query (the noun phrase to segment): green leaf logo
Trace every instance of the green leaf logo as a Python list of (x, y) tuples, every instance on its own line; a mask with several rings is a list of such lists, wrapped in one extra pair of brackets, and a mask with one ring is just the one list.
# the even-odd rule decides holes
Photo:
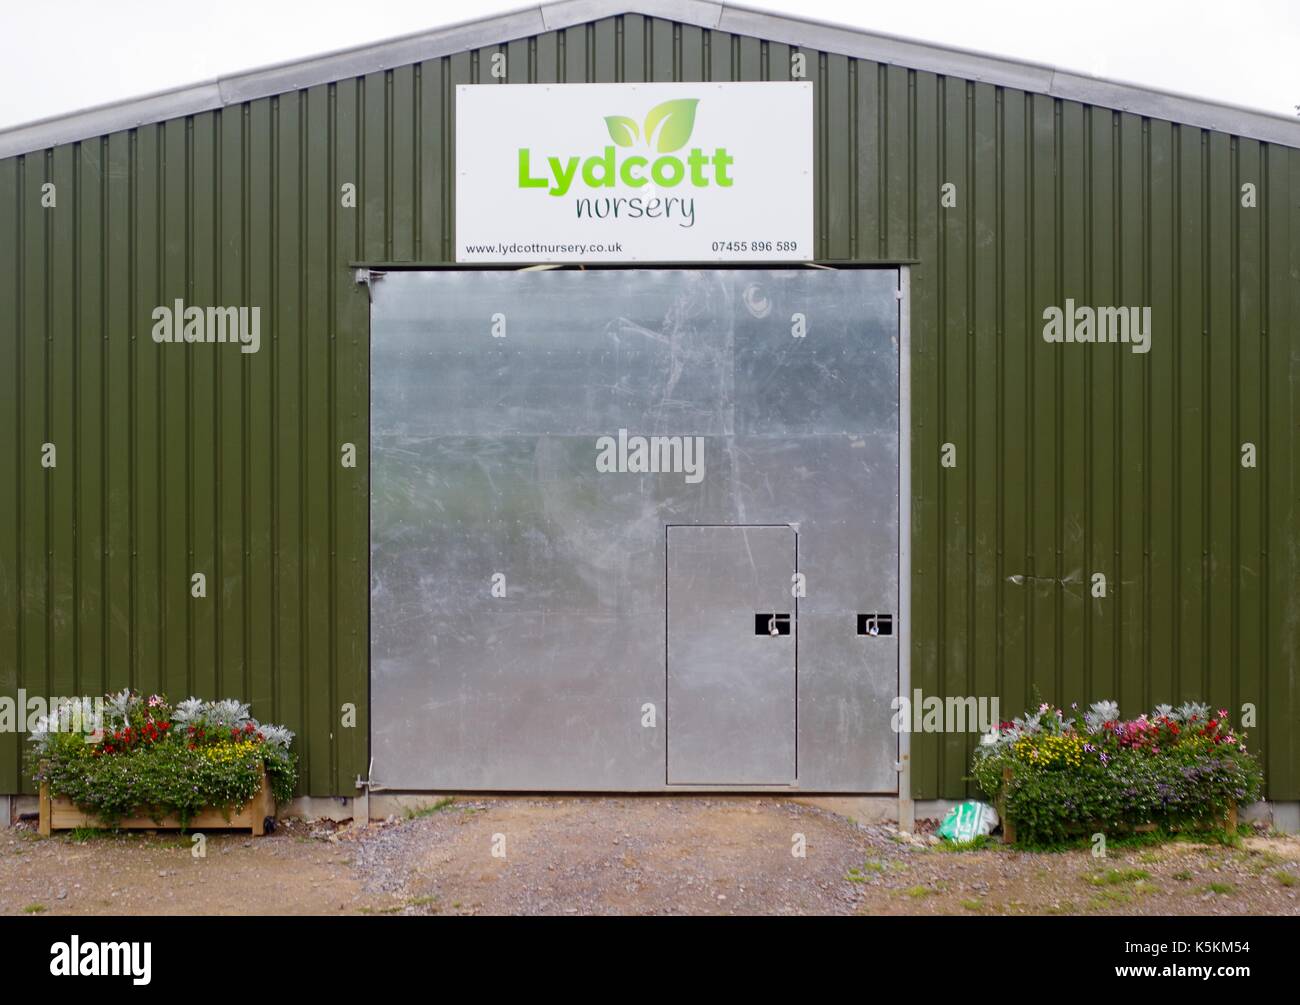
[(604, 118), (608, 130), (611, 138), (618, 145), (624, 147), (630, 147), (639, 137), (638, 127), (634, 120), (625, 116), (611, 115)]
[[(643, 130), (645, 141), (661, 153), (668, 153), (678, 150), (686, 144), (692, 134), (698, 100), (686, 98), (667, 101), (652, 108), (645, 119)], [(662, 124), (656, 141), (651, 141), (655, 131)]]

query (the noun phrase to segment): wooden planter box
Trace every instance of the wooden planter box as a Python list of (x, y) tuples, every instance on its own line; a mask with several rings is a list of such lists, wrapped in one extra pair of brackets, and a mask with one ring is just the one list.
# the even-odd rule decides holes
[[(261, 786), (251, 801), (227, 814), (224, 810), (213, 808), (205, 809), (195, 814), (186, 826), (186, 830), (235, 829), (250, 829), (253, 836), (261, 836), (266, 833), (268, 820), (274, 821), (276, 806), (266, 774), (263, 772)], [(85, 813), (70, 800), (62, 797), (51, 798), (47, 783), (42, 782), (40, 790), (39, 801), (39, 834), (49, 837), (53, 831), (83, 828), (108, 829), (107, 825), (93, 815)], [(145, 813), (137, 816), (122, 819), (116, 826), (121, 829), (179, 829), (183, 826), (177, 818), (169, 816), (156, 820)]]

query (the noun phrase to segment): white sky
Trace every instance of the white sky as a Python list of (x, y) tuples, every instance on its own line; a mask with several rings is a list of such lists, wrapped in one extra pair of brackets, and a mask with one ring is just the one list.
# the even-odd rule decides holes
[[(0, 128), (267, 64), (302, 57), (526, 6), (517, 0), (167, 0), (0, 0)], [(746, 0), (746, 5), (1015, 57), (1290, 115), (1300, 106), (1300, 0), (891, 0)]]

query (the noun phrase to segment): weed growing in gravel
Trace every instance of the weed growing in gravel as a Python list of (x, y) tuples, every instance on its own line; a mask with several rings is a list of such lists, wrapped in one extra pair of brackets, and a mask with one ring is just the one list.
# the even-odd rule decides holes
[(446, 797), (429, 806), (418, 809), (408, 809), (406, 812), (406, 819), (410, 820), (422, 818), (438, 813), (454, 805), (455, 801), (455, 797)]
[(1233, 893), (1235, 888), (1232, 884), (1219, 882), (1213, 882), (1204, 887), (1205, 891), (1219, 895), (1225, 895)]
[(1286, 871), (1279, 871), (1274, 875), (1279, 884), (1286, 888), (1294, 887), (1298, 881), (1296, 876)]
[(907, 865), (897, 862), (887, 862), (872, 860), (868, 860), (859, 867), (849, 867), (845, 878), (848, 882), (862, 883), (867, 881), (869, 873), (881, 874), (892, 868), (899, 870), (905, 870)]
[(1193, 880), (1193, 873), (1188, 870), (1183, 870), (1173, 874), (1172, 878), (1177, 881), (1186, 882)]
[(1257, 875), (1283, 864), (1287, 861), (1284, 857), (1271, 851), (1248, 850), (1239, 856), (1239, 860), (1245, 863), (1250, 871)]
[(942, 852), (963, 852), (980, 850), (988, 848), (998, 848), (1000, 844), (987, 835), (979, 835), (967, 841), (952, 842), (944, 841), (937, 845), (932, 846), (935, 851)]
[(1107, 886), (1139, 882), (1150, 879), (1150, 873), (1140, 869), (1115, 869), (1111, 868), (1102, 873), (1093, 873), (1084, 878), (1091, 884), (1097, 886)]
[(107, 838), (117, 837), (120, 833), (113, 829), (109, 829), (85, 827), (77, 827), (68, 832), (68, 840), (74, 843), (80, 844), (88, 841)]
[(38, 903), (33, 903), (22, 907), (22, 913), (27, 914), (39, 914), (44, 912), (48, 909), (45, 905)]
[(967, 910), (977, 912), (982, 911), (984, 906), (982, 901), (975, 899), (969, 899), (961, 901), (961, 906)]

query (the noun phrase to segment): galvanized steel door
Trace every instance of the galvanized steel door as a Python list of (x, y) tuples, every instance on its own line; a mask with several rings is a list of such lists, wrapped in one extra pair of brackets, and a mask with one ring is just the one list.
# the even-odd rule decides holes
[(797, 620), (791, 588), (797, 560), (795, 531), (787, 526), (669, 526), (667, 532), (667, 780), (671, 784), (791, 784), (796, 778)]
[[(889, 793), (896, 785), (897, 736), (888, 728), (898, 684), (898, 634), (869, 636), (858, 630), (861, 617), (899, 612), (899, 319), (897, 270), (663, 270), (391, 272), (372, 285), (371, 514), (372, 780), (391, 789), (649, 791), (682, 785), (792, 785), (804, 791)], [(757, 636), (769, 614), (789, 614), (788, 635)], [(670, 535), (674, 559), (671, 639), (667, 639)], [(801, 595), (792, 596), (796, 531)], [(799, 660), (797, 721), (794, 664), (796, 638)]]

